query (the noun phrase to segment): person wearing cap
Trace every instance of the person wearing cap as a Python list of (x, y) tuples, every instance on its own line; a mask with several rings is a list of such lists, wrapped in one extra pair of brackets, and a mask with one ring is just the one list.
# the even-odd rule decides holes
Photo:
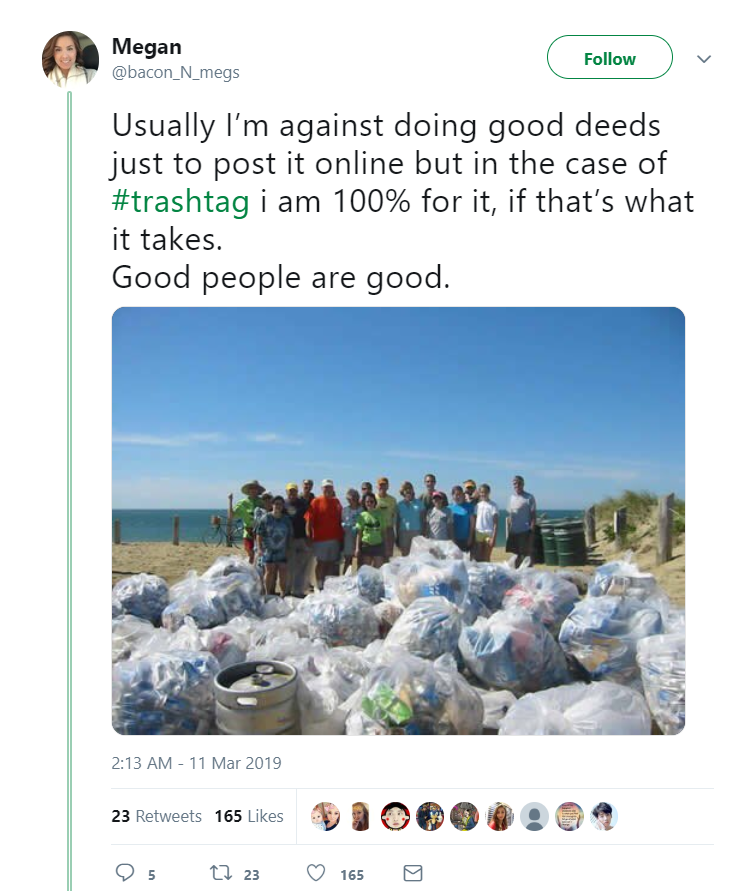
[(528, 556), (532, 566), (534, 555), (533, 551), (536, 519), (536, 501), (534, 496), (524, 490), (525, 479), (517, 474), (512, 481), (513, 493), (510, 498), (508, 507), (510, 518), (509, 530), (506, 543), (506, 552), (516, 554), (516, 568), (520, 567), (524, 559)]
[(475, 504), (480, 500), (477, 492), (477, 487), (475, 481), (470, 479), (463, 484), (464, 500), (469, 503)]
[(308, 506), (315, 497), (313, 490), (314, 488), (314, 482), (310, 479), (304, 479), (302, 482), (301, 496), (307, 503)]
[(343, 563), (342, 570), (343, 574), (351, 567), (356, 548), (356, 520), (363, 510), (357, 489), (349, 488), (346, 494), (346, 503), (342, 510), (343, 546)]
[(382, 477), (377, 480), (377, 508), (384, 513), (385, 545), (385, 557), (388, 562), (394, 554), (395, 540), (396, 537), (395, 532), (397, 517), (397, 500), (392, 496), (388, 494), (389, 485), (389, 481), (387, 477)]
[(243, 540), (245, 550), (249, 557), (249, 562), (254, 564), (254, 548), (255, 542), (254, 525), (256, 520), (255, 513), (257, 509), (263, 507), (263, 502), (260, 496), (265, 490), (258, 480), (253, 480), (241, 486), (241, 491), (246, 497), (238, 501), (233, 507), (233, 516), (241, 519), (243, 526)]
[(397, 506), (398, 545), (403, 556), (409, 555), (412, 540), (416, 537), (424, 534), (426, 512), (422, 501), (416, 498), (414, 487), (409, 481), (404, 481), (400, 489), (400, 494), (404, 497)]
[(474, 539), (476, 516), (475, 518), (476, 507), (475, 503), (466, 499), (463, 487), (457, 485), (452, 487), (452, 501), (449, 508), (453, 518), (453, 541), (464, 553), (470, 553)]
[(338, 575), (338, 567), (343, 538), (342, 519), (342, 506), (334, 493), (334, 482), (330, 479), (324, 479), (321, 484), (322, 494), (312, 500), (305, 515), (307, 534), (311, 541), (316, 564), (315, 572), (318, 590), (323, 589), (325, 578), (330, 575)]
[(453, 537), (453, 516), (447, 506), (447, 499), (443, 491), (435, 490), (432, 495), (433, 505), (432, 509), (428, 513), (426, 519), (427, 537), (433, 540), (442, 541), (450, 541)]
[(436, 476), (431, 473), (427, 473), (424, 477), (425, 490), (422, 494), (420, 499), (422, 502), (426, 513), (433, 508), (433, 494), (436, 489)]
[(294, 482), (289, 482), (286, 487), (286, 499), (284, 503), (284, 509), (292, 524), (293, 534), (288, 544), (287, 567), (285, 594), (303, 598), (308, 591), (310, 575), (313, 557), (311, 547), (306, 535), (306, 525), (305, 516), (309, 505), (307, 501), (298, 495), (298, 485)]

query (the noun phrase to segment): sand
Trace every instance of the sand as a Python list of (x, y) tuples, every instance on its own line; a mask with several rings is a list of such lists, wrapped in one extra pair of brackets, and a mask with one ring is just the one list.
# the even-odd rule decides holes
[[(145, 572), (162, 576), (170, 585), (181, 580), (191, 568), (201, 574), (221, 555), (244, 556), (241, 549), (221, 547), (208, 547), (201, 543), (183, 543), (176, 546), (170, 543), (143, 542), (117, 545), (112, 545), (112, 584), (129, 575)], [(673, 560), (657, 568), (655, 558), (655, 537), (647, 531), (641, 536), (640, 529), (635, 554), (641, 570), (654, 573), (675, 606), (685, 607), (685, 557), (684, 540), (675, 546)], [(607, 541), (599, 541), (591, 556), (593, 563), (587, 566), (573, 567), (589, 575), (593, 573), (597, 563), (615, 559), (622, 553)], [(504, 548), (494, 548), (492, 559), (497, 562), (510, 559)]]

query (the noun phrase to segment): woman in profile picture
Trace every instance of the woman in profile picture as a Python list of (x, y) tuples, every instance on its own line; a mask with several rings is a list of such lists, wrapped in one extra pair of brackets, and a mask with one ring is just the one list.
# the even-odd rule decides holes
[(507, 812), (505, 805), (500, 803), (496, 808), (493, 814), (492, 820), (488, 824), (490, 828), (496, 831), (504, 831), (508, 829)]
[(51, 38), (44, 47), (42, 61), (44, 74), (53, 85), (66, 89), (73, 89), (87, 85), (94, 77), (96, 71), (84, 68), (82, 48), (78, 38), (74, 33), (69, 31), (60, 33)]

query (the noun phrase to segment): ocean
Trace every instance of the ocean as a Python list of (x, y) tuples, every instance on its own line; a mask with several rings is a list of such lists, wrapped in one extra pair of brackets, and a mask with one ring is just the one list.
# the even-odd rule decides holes
[[(180, 516), (180, 541), (199, 542), (210, 526), (210, 517), (214, 515), (226, 516), (226, 508), (204, 509), (151, 509), (147, 510), (127, 509), (112, 510), (112, 519), (121, 521), (121, 540), (126, 543), (131, 542), (168, 542), (172, 540), (173, 516)], [(560, 518), (572, 516), (582, 516), (582, 509), (562, 510), (539, 510), (539, 516), (545, 515), (550, 518)], [(497, 544), (504, 544), (504, 535), (506, 511), (502, 511)]]

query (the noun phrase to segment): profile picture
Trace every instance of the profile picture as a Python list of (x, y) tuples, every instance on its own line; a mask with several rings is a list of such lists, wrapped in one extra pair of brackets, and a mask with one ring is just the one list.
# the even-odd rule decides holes
[(369, 829), (369, 807), (367, 803), (363, 802), (355, 802), (352, 806), (352, 829), (356, 831), (365, 831)]
[(520, 812), (520, 820), (525, 829), (532, 831), (540, 831), (547, 825), (549, 817), (547, 808), (541, 802), (528, 802)]
[(410, 818), (410, 814), (408, 809), (403, 803), (397, 802), (391, 802), (384, 807), (381, 813), (381, 820), (383, 825), (388, 829), (392, 831), (400, 831), (408, 825)]
[(463, 831), (469, 831), (475, 828), (479, 821), (479, 813), (475, 805), (469, 802), (460, 802), (453, 806), (450, 815), (451, 824), (458, 830)]
[(67, 90), (77, 89), (86, 86), (95, 78), (99, 65), (98, 51), (95, 44), (87, 35), (77, 31), (64, 31), (56, 34), (48, 40), (44, 47), (42, 55), (42, 66), (44, 75), (52, 85)]
[(505, 831), (512, 825), (514, 818), (514, 814), (512, 808), (508, 804), (501, 802), (495, 802), (488, 807), (487, 812), (487, 824), (493, 831)]
[(418, 809), (416, 813), (416, 821), (421, 829), (427, 831), (434, 831), (440, 828), (444, 820), (444, 816), (443, 809), (435, 802), (424, 802)]
[(311, 811), (311, 821), (314, 828), (323, 831), (330, 831), (338, 826), (340, 819), (340, 813), (339, 809), (334, 803), (328, 802), (318, 802), (313, 807)]
[(555, 816), (556, 822), (560, 829), (567, 831), (575, 831), (582, 825), (584, 818), (584, 813), (581, 807), (577, 803), (571, 802), (563, 802), (557, 809)]
[(609, 831), (615, 827), (618, 815), (614, 806), (607, 802), (602, 801), (595, 805), (591, 810), (589, 815), (591, 823), (597, 831)]

